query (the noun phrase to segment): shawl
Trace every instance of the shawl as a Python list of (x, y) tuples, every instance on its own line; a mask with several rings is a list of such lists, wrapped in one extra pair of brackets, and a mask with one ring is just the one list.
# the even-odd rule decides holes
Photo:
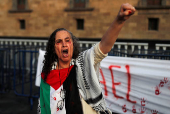
[(94, 59), (95, 55), (94, 51), (94, 47), (93, 47), (90, 49), (80, 53), (76, 61), (77, 69), (77, 83), (79, 88), (79, 92), (83, 98), (86, 102), (88, 104), (95, 110), (98, 112), (105, 112), (106, 108), (105, 101), (102, 92), (102, 88), (100, 87), (99, 78), (99, 71), (100, 63), (97, 63), (94, 68)]

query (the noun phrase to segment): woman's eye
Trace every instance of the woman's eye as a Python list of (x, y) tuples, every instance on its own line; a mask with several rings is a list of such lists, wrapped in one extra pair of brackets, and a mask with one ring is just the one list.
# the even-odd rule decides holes
[(60, 41), (56, 41), (56, 44), (60, 43), (62, 41), (58, 40)]
[(71, 40), (66, 40), (66, 42), (69, 42)]

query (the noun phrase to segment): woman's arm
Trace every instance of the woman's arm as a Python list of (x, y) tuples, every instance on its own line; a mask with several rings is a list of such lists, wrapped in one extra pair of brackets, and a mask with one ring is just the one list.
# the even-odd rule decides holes
[(118, 35), (126, 20), (129, 19), (130, 16), (134, 14), (136, 10), (135, 9), (133, 6), (127, 3), (126, 4), (122, 4), (119, 12), (117, 16), (109, 28), (103, 36), (102, 38), (99, 46), (101, 51), (105, 54), (109, 52), (110, 51), (118, 36)]

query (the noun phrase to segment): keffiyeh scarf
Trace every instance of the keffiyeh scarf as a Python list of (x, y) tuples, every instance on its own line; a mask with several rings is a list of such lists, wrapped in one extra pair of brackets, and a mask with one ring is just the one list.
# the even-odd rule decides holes
[(92, 108), (98, 112), (106, 112), (107, 109), (106, 108), (105, 102), (103, 97), (102, 90), (100, 86), (99, 79), (99, 69), (100, 63), (97, 63), (94, 68), (94, 58), (95, 56), (94, 49), (93, 47), (90, 49), (80, 53), (76, 61), (77, 69), (77, 83), (80, 89), (79, 88), (79, 92), (83, 98)]

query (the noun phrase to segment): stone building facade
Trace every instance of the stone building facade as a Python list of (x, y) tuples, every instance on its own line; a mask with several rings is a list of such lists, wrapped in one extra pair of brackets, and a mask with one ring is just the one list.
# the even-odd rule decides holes
[(51, 33), (57, 28), (65, 28), (73, 32), (74, 35), (81, 39), (86, 40), (99, 40), (108, 28), (111, 23), (117, 15), (117, 14), (122, 3), (129, 3), (133, 5), (137, 10), (135, 14), (126, 22), (119, 35), (118, 41), (128, 41), (151, 42), (161, 42), (170, 43), (170, 22), (169, 24), (170, 16), (170, 0), (0, 0), (0, 37), (2, 38), (6, 37), (15, 38), (48, 38)]

